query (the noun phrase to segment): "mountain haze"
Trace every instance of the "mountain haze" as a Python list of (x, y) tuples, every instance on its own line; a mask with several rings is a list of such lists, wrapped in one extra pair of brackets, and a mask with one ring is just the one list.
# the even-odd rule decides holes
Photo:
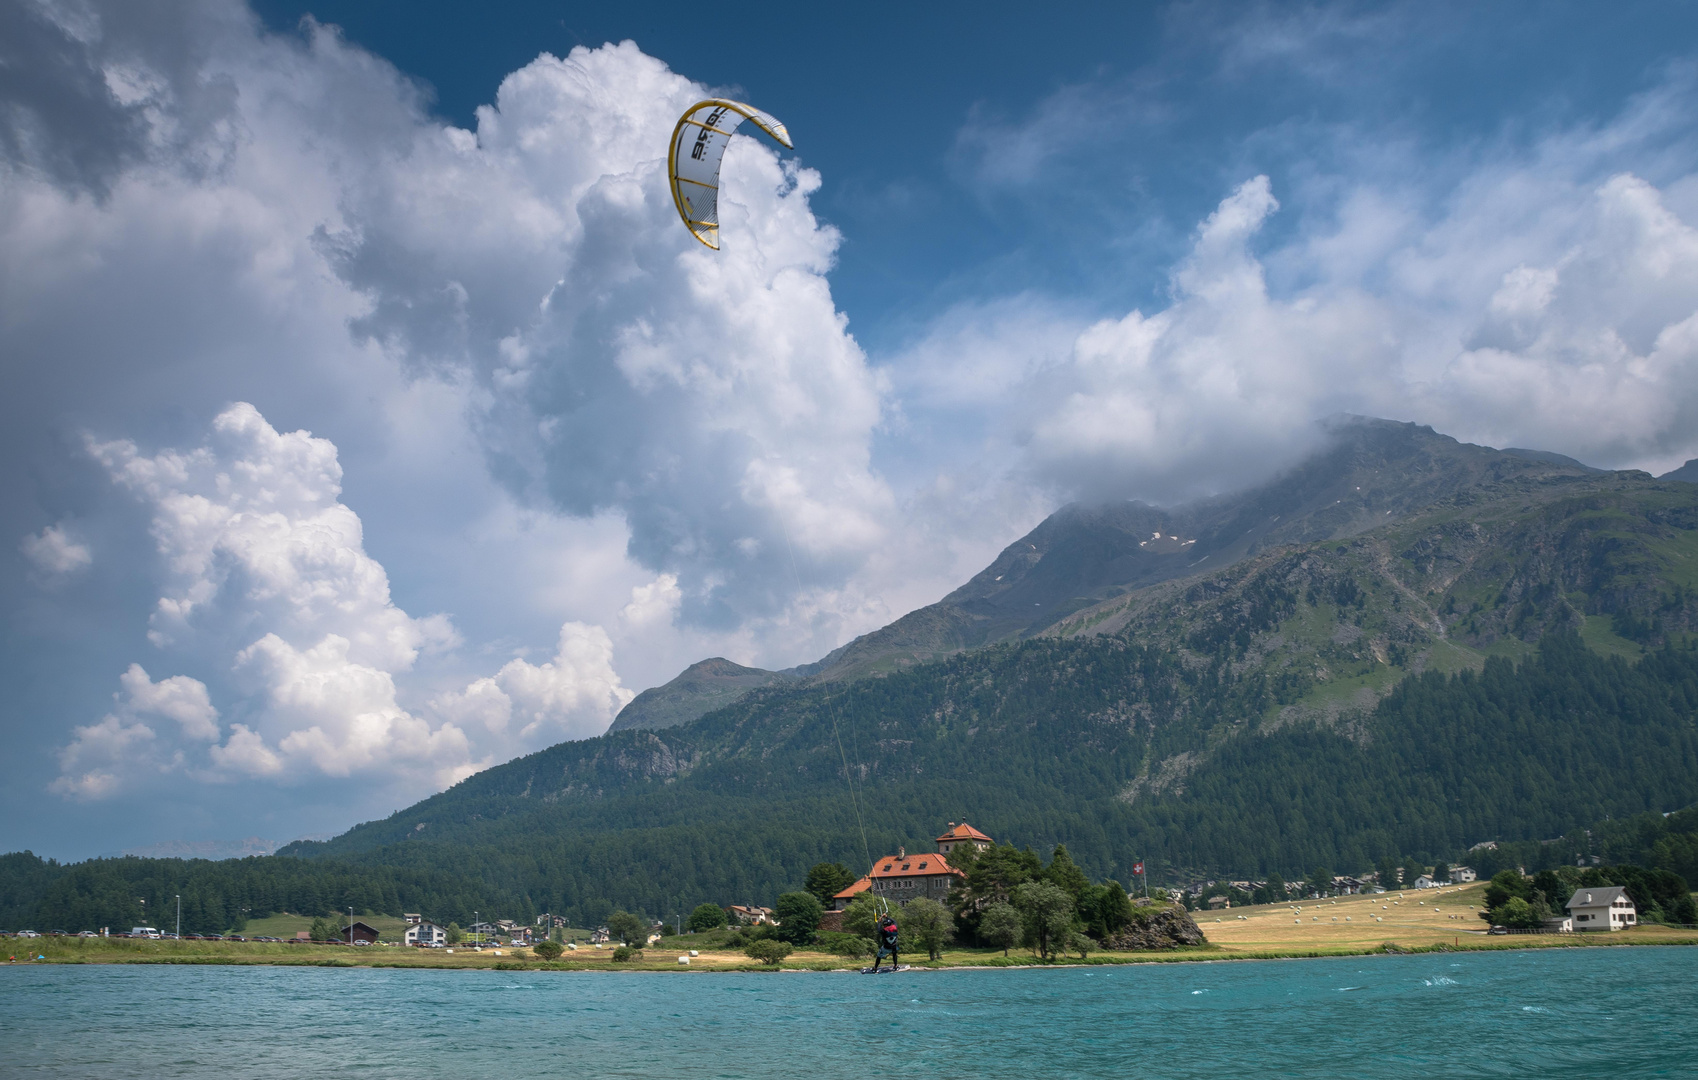
[[(797, 884), (812, 861), (863, 863), (869, 852), (924, 844), (949, 820), (969, 819), (998, 838), (1043, 847), (1061, 841), (1092, 874), (1125, 876), (1134, 860), (1151, 858), (1167, 881), (1191, 875), (1362, 869), (1385, 854), (1454, 857), (1476, 840), (1547, 838), (1606, 817), (1676, 809), (1698, 799), (1698, 486), (1460, 443), (1413, 425), (1356, 420), (1338, 426), (1333, 446), (1288, 474), (1248, 492), (1168, 510), (1131, 503), (1059, 511), (950, 596), (838, 651), (823, 669), (756, 685), (763, 673), (717, 662), (691, 678), (733, 701), (659, 731), (631, 725), (491, 768), (424, 802), (323, 844), (292, 844), (284, 854), (398, 868), (475, 867), (493, 889), (556, 909), (604, 901), (667, 912), (702, 900), (751, 901)], [(683, 710), (683, 686), (657, 706)]]
[[(1460, 443), (1420, 425), (1346, 416), (1330, 423), (1331, 445), (1289, 472), (1250, 490), (1165, 509), (1138, 502), (1065, 506), (1007, 548), (983, 571), (939, 601), (854, 640), (815, 663), (780, 673), (742, 667), (738, 687), (697, 676), (697, 664), (663, 687), (639, 696), (616, 719), (611, 730), (639, 727), (661, 728), (729, 703), (764, 676), (772, 684), (802, 675), (820, 682), (880, 674), (999, 641), (1017, 640), (1045, 633), (1076, 612), (1139, 589), (1207, 569), (1222, 569), (1270, 547), (1345, 538), (1385, 526), (1480, 485), (1522, 478), (1596, 475), (1603, 472), (1557, 453), (1520, 449), (1500, 450)], [(663, 710), (644, 698), (656, 692), (667, 703)]]

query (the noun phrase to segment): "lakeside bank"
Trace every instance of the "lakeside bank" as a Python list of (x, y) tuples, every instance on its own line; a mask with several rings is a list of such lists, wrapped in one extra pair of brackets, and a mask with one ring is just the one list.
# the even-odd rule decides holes
[[(903, 956), (917, 971), (971, 968), (1042, 968), (1341, 957), (1396, 953), (1407, 954), (1658, 945), (1698, 945), (1698, 930), (1646, 924), (1618, 932), (1491, 936), (1477, 915), (1484, 898), (1484, 882), (1465, 886), (1359, 895), (1193, 913), (1208, 943), (1157, 951), (1099, 952), (1042, 962), (1025, 950), (949, 949), (935, 962)], [(455, 947), (453, 951), (380, 945), (364, 947), (315, 944), (51, 937), (7, 940), (4, 954), (16, 955), (18, 963), (69, 964), (138, 964), (579, 971), (854, 971), (863, 963), (821, 951), (797, 950), (777, 967), (757, 963), (737, 949), (723, 948), (723, 934), (669, 936), (645, 948), (643, 961), (613, 962), (611, 949), (580, 948), (553, 962), (537, 960), (528, 949)], [(676, 959), (693, 949), (699, 953), (685, 966)]]
[[(735, 951), (701, 951), (687, 965), (678, 963), (678, 949), (649, 947), (641, 960), (614, 962), (609, 950), (544, 962), (524, 950), (445, 950), (221, 942), (190, 942), (105, 939), (44, 938), (19, 941), (25, 947), (8, 949), (8, 966), (51, 965), (206, 965), (231, 967), (408, 968), (435, 970), (721, 972), (858, 971), (861, 965), (828, 953), (799, 949), (779, 965), (762, 965)], [(1251, 948), (1213, 944), (1145, 952), (1094, 952), (1083, 958), (1073, 955), (1042, 961), (1025, 951), (949, 949), (936, 961), (905, 959), (916, 972), (967, 969), (1028, 969), (1348, 957), (1382, 954), (1475, 953), (1555, 949), (1698, 945), (1698, 931), (1646, 926), (1616, 933), (1504, 936), (1459, 933), (1452, 942), (1401, 942), (1390, 938), (1377, 943)]]

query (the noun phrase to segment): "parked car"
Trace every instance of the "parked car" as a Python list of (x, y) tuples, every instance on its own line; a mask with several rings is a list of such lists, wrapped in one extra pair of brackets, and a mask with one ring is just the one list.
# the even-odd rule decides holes
[(39, 933), (32, 930), (24, 930), (18, 932), (16, 936), (20, 938), (38, 938), (42, 936)]
[(86, 930), (78, 933), (76, 936), (83, 938), (91, 938), (99, 936), (95, 932)]
[(1509, 931), (1506, 925), (1492, 925), (1487, 933), (1490, 935), (1507, 935)]

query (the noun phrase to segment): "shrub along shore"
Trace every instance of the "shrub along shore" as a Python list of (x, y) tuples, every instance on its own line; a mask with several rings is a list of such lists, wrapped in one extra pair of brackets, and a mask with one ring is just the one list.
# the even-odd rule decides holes
[[(856, 971), (842, 957), (811, 950), (797, 950), (776, 965), (761, 964), (738, 951), (699, 950), (687, 966), (676, 959), (688, 955), (693, 935), (669, 938), (616, 963), (611, 950), (577, 950), (556, 961), (541, 961), (527, 949), (433, 950), (382, 946), (365, 948), (261, 943), (152, 941), (115, 939), (48, 938), (7, 940), (5, 951), (11, 964), (149, 964), (413, 968), (428, 969), (572, 971)], [(1317, 943), (1312, 946), (1263, 947), (1211, 944), (1151, 952), (1096, 952), (1084, 958), (1072, 955), (1041, 960), (1029, 952), (985, 949), (948, 949), (936, 960), (913, 957), (913, 970), (1046, 967), (1316, 958), (1358, 955), (1496, 951), (1518, 949), (1660, 945), (1698, 945), (1698, 931), (1647, 926), (1615, 933), (1490, 937), (1467, 931), (1449, 942), (1387, 940), (1373, 944)]]

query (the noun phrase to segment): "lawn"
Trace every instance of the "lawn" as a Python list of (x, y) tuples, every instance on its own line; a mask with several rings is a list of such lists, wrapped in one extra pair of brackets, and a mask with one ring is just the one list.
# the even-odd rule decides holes
[[(1085, 962), (1073, 955), (1062, 962), (1102, 964), (1358, 954), (1386, 949), (1483, 949), (1646, 944), (1698, 944), (1698, 933), (1650, 925), (1619, 933), (1489, 936), (1476, 913), (1485, 887), (1478, 885), (1198, 912), (1196, 917), (1209, 945), (1146, 953), (1092, 952)], [(430, 950), (393, 946), (352, 947), (339, 945), (58, 938), (8, 939), (0, 945), (0, 954), (23, 962), (39, 953), (52, 963), (146, 963), (576, 970), (770, 970), (728, 945), (722, 932), (669, 937), (643, 950), (643, 960), (614, 963), (612, 949), (581, 945), (553, 963), (540, 963), (527, 949), (458, 947)], [(904, 954), (903, 960), (917, 967), (1012, 966), (1037, 963), (1030, 951), (950, 948), (933, 964), (921, 954)], [(796, 950), (782, 964), (785, 970), (854, 970), (866, 962), (812, 950)], [(692, 949), (698, 950), (687, 966), (677, 962)]]

